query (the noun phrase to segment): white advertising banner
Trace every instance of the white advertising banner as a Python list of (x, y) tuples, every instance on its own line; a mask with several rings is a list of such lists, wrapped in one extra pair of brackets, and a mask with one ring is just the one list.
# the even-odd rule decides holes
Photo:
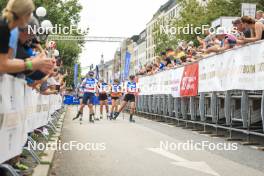
[(0, 164), (12, 158), (21, 154), (24, 145), (27, 139), (27, 135), (35, 129), (44, 126), (48, 123), (49, 116), (56, 110), (60, 108), (62, 104), (61, 103), (62, 100), (60, 95), (51, 95), (49, 96), (41, 95), (30, 88), (28, 86), (27, 88), (24, 80), (18, 79), (8, 75), (0, 75), (0, 140)]
[(204, 59), (199, 62), (199, 92), (225, 91), (230, 90), (264, 90), (264, 42), (260, 42), (237, 49), (226, 52), (222, 54), (217, 55)]
[(25, 139), (25, 135), (24, 120), (25, 120), (23, 111), (24, 91), (24, 81), (14, 78), (8, 75), (2, 75), (0, 79), (0, 91), (1, 107), (5, 107), (0, 109), (0, 163), (8, 159), (18, 155), (22, 152), (22, 147)]
[(149, 76), (147, 76), (139, 78), (139, 81), (140, 95), (155, 95), (162, 94), (171, 95), (175, 97), (180, 97), (180, 85), (184, 69), (184, 67), (179, 67), (181, 68), (169, 70), (157, 73), (157, 74)]

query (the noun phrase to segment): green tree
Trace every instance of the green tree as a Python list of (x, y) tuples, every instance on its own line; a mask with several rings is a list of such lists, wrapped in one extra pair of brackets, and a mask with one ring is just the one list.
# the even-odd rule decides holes
[[(180, 14), (180, 18), (179, 18), (169, 22), (172, 26), (178, 28), (182, 27), (186, 27), (188, 24), (194, 27), (200, 27), (203, 25), (210, 25), (212, 21), (222, 16), (241, 16), (241, 3), (255, 3), (257, 6), (257, 10), (264, 10), (264, 0), (209, 0), (207, 5), (203, 6), (199, 4), (197, 0), (178, 0), (178, 3), (180, 3), (181, 9)], [(186, 34), (179, 33), (175, 36), (171, 36), (159, 33), (157, 28), (154, 29), (153, 34), (155, 37), (156, 50), (156, 54), (162, 50), (168, 47), (173, 47), (178, 40), (193, 41), (197, 43), (196, 39), (197, 35), (195, 34), (190, 34), (186, 35)]]
[[(44, 18), (51, 21), (53, 25), (58, 24), (56, 25), (60, 25), (63, 27), (68, 26), (66, 27), (70, 27), (70, 25), (76, 25), (79, 23), (80, 19), (80, 13), (82, 9), (82, 7), (78, 2), (78, 0), (66, 0), (68, 1), (62, 0), (34, 0), (34, 1), (36, 8), (41, 6), (45, 7), (47, 11), (47, 16)], [(78, 58), (78, 57), (81, 52), (81, 46), (82, 48), (84, 42), (82, 41), (57, 41), (58, 50), (60, 51), (60, 55), (63, 60), (64, 66), (70, 70), (71, 70), (67, 79), (67, 85), (69, 86), (73, 84), (73, 68), (75, 63), (79, 63)], [(9, 0), (1, 0), (0, 3), (0, 9), (2, 10), (6, 5), (8, 1)], [(79, 68), (79, 77), (81, 72)], [(76, 33), (72, 35), (78, 35)]]

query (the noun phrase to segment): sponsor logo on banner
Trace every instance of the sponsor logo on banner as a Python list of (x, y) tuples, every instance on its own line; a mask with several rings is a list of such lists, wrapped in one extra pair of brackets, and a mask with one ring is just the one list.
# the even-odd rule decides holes
[(197, 96), (198, 92), (198, 76), (199, 66), (196, 62), (196, 64), (188, 65), (184, 67), (184, 70), (180, 86), (180, 95), (183, 96)]

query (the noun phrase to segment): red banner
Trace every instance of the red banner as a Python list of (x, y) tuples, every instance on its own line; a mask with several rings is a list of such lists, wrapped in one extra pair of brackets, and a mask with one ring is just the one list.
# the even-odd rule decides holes
[(181, 82), (180, 89), (180, 95), (183, 96), (197, 96), (198, 94), (198, 75), (199, 67), (198, 63), (194, 64), (185, 66)]

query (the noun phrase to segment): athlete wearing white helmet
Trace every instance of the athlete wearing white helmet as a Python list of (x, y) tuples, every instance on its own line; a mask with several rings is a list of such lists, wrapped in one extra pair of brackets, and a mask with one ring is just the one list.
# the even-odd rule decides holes
[(139, 90), (137, 86), (136, 80), (134, 75), (132, 75), (128, 78), (131, 79), (127, 83), (125, 87), (125, 90), (126, 94), (119, 110), (119, 111), (114, 114), (114, 119), (116, 119), (123, 110), (129, 101), (130, 103), (130, 117), (129, 121), (131, 122), (135, 122), (135, 119), (134, 121), (133, 116), (135, 112), (135, 103), (136, 99), (135, 95), (139, 92)]
[(98, 81), (94, 78), (94, 73), (93, 71), (89, 71), (82, 83), (80, 87), (81, 87), (84, 93), (83, 95), (83, 99), (82, 103), (80, 107), (80, 109), (77, 115), (73, 120), (77, 119), (81, 115), (83, 114), (83, 108), (86, 106), (84, 105), (88, 105), (89, 109), (89, 120), (90, 122), (94, 122), (94, 118), (93, 120), (94, 115), (93, 102), (95, 95), (98, 89), (97, 85)]

